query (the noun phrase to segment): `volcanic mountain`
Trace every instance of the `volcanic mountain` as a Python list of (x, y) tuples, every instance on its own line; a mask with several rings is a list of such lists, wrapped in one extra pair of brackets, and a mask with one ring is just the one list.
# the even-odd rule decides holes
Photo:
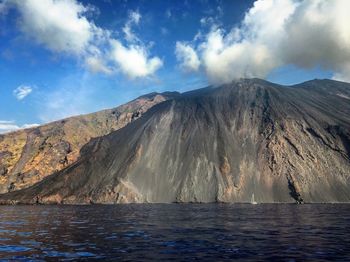
[[(217, 87), (209, 87), (169, 97), (163, 101), (155, 104), (138, 118), (117, 130), (93, 139), (82, 147), (76, 160), (63, 169), (24, 189), (0, 195), (0, 202), (5, 204), (14, 203), (52, 203), (75, 204), (93, 203), (194, 202), (250, 202), (253, 195), (259, 203), (278, 202), (350, 202), (350, 84), (329, 80), (315, 80), (292, 86), (282, 86), (258, 79), (242, 79)], [(22, 172), (17, 163), (16, 172)], [(73, 129), (69, 132), (77, 132)]]

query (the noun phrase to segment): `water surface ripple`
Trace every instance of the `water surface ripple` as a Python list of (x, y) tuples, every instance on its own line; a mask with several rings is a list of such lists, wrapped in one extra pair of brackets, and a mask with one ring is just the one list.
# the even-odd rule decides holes
[(128, 260), (132, 261), (149, 260), (179, 260), (183, 261), (196, 260), (214, 260), (219, 261), (237, 259), (242, 261), (263, 260), (302, 261), (314, 260), (318, 261), (337, 260), (341, 261), (350, 260), (350, 205), (344, 204), (296, 205), (286, 204), (266, 204), (260, 205), (234, 204), (132, 204), (130, 205), (52, 206), (0, 206), (0, 260), (78, 260)]

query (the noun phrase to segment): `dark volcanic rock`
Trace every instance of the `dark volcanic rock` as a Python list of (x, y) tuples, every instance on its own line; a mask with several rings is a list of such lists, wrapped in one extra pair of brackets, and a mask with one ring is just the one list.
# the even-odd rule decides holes
[(1, 166), (0, 169), (0, 176), (5, 176), (6, 175), (8, 171), (6, 167)]
[(289, 87), (281, 86), (257, 79), (244, 79), (216, 88), (207, 88), (185, 93), (172, 100), (165, 101), (153, 107), (136, 120), (121, 129), (99, 138), (94, 139), (82, 148), (78, 161), (29, 188), (0, 196), (1, 203), (119, 203), (142, 202), (250, 202), (253, 193), (257, 202), (350, 202), (350, 84), (328, 80), (316, 80)]

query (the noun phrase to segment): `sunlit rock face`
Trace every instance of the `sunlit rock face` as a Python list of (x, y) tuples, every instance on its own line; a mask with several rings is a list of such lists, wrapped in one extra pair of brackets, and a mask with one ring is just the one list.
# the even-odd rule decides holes
[(113, 109), (105, 110), (96, 113), (74, 117), (55, 122), (35, 128), (23, 130), (3, 135), (0, 135), (0, 193), (4, 193), (19, 190), (33, 185), (48, 176), (63, 169), (76, 161), (80, 155), (80, 149), (93, 138), (103, 136), (121, 128), (140, 117), (151, 107), (170, 98), (175, 97), (178, 93), (172, 93), (168, 92), (163, 94), (153, 93), (138, 98), (128, 103)]
[(107, 135), (93, 139), (82, 147), (76, 161), (72, 161), (67, 167), (28, 188), (0, 196), (1, 203), (112, 203), (175, 202), (250, 202), (253, 194), (256, 202), (350, 202), (350, 84), (328, 80), (315, 80), (288, 87), (278, 85), (258, 79), (243, 79), (216, 88), (210, 87), (174, 96), (152, 107), (134, 121)]

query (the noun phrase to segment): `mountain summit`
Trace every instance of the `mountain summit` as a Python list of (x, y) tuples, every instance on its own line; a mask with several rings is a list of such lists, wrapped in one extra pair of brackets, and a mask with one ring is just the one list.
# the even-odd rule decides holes
[(20, 190), (0, 195), (0, 202), (5, 203), (78, 203), (209, 202), (250, 202), (253, 197), (258, 203), (279, 202), (350, 202), (350, 84), (329, 80), (315, 80), (292, 86), (282, 86), (258, 79), (242, 79), (215, 88), (209, 87), (170, 97), (154, 105), (139, 117), (121, 128), (106, 135), (94, 138), (81, 148), (78, 159), (66, 167), (31, 186)]

